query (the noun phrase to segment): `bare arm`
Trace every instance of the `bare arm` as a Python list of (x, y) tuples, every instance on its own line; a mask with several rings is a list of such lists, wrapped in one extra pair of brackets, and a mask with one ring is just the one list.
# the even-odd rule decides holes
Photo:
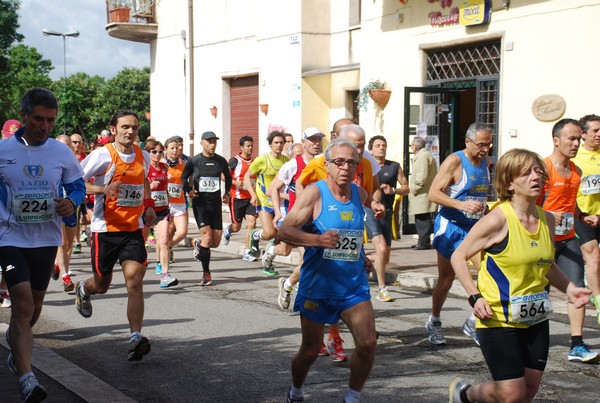
[(278, 232), (278, 236), (281, 241), (294, 246), (313, 246), (327, 248), (334, 248), (339, 239), (337, 232), (333, 230), (329, 230), (322, 234), (311, 234), (298, 229), (303, 225), (314, 219), (320, 213), (321, 207), (321, 197), (319, 189), (315, 186), (305, 188), (302, 194), (298, 197), (293, 208), (285, 218)]
[(245, 174), (243, 179), (244, 187), (250, 193), (251, 197), (251, 204), (255, 206), (257, 206), (258, 200), (255, 191), (252, 186), (251, 177), (255, 174), (249, 169), (248, 169)]
[(471, 201), (463, 201), (455, 199), (447, 195), (444, 191), (453, 184), (459, 183), (462, 177), (462, 166), (460, 158), (455, 154), (451, 154), (442, 164), (432, 183), (429, 193), (429, 200), (440, 205), (475, 214), (480, 212), (484, 207), (481, 202)]

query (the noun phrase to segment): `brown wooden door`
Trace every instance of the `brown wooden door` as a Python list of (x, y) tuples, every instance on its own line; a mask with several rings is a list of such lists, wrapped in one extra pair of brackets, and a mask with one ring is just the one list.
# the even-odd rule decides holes
[(231, 130), (230, 137), (231, 141), (230, 150), (230, 155), (224, 157), (228, 158), (238, 153), (240, 148), (239, 143), (240, 138), (247, 135), (253, 137), (255, 146), (254, 151), (255, 156), (258, 150), (258, 125), (259, 113), (258, 104), (259, 100), (258, 83), (258, 75), (240, 77), (230, 80), (230, 99), (231, 105), (230, 124)]

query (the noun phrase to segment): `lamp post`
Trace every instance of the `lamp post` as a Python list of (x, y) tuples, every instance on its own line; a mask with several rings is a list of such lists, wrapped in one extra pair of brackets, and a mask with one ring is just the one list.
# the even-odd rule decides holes
[[(66, 85), (66, 76), (67, 78), (66, 69), (66, 37), (70, 37), (77, 38), (81, 34), (77, 31), (63, 33), (51, 30), (44, 28), (42, 31), (43, 35), (48, 36), (61, 36), (63, 39), (63, 74), (65, 81), (65, 87)], [(64, 131), (64, 134), (66, 134), (67, 128), (67, 111), (65, 107)]]

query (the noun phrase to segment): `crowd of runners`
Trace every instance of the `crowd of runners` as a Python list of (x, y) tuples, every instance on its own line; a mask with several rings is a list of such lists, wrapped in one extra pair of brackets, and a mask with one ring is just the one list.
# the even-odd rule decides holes
[[(358, 402), (375, 360), (377, 334), (368, 281), (370, 271), (376, 276), (378, 301), (393, 302), (385, 282), (398, 200), (409, 196), (419, 235), (415, 250), (436, 248), (439, 276), (432, 295), (432, 308), (424, 329), (431, 345), (446, 345), (441, 319), (443, 306), (455, 276), (464, 285), (472, 312), (461, 330), (480, 346), (493, 380), (476, 385), (458, 377), (450, 386), (450, 402), (531, 401), (537, 392), (547, 360), (549, 344), (548, 314), (552, 312), (549, 284), (566, 293), (572, 341), (566, 356), (569, 361), (596, 362), (600, 357), (583, 342), (584, 306), (591, 300), (600, 313), (600, 179), (600, 116), (558, 120), (552, 131), (553, 153), (545, 159), (526, 149), (510, 149), (499, 158), (490, 184), (490, 171), (493, 130), (489, 125), (474, 122), (465, 133), (465, 148), (448, 156), (438, 168), (421, 137), (412, 140), (414, 169), (409, 182), (399, 163), (387, 159), (387, 139), (381, 135), (368, 138), (363, 128), (346, 118), (335, 121), (327, 147), (323, 148), (325, 135), (318, 127), (305, 128), (298, 143), (280, 126), (267, 133), (268, 152), (253, 158), (255, 139), (248, 135), (239, 139), (239, 153), (228, 161), (216, 153), (219, 136), (210, 130), (201, 134), (201, 153), (189, 158), (183, 154), (183, 139), (175, 135), (162, 142), (150, 137), (140, 146), (138, 137), (139, 119), (133, 111), (118, 111), (95, 149), (85, 152), (81, 135), (50, 137), (59, 108), (55, 95), (38, 87), (23, 95), (20, 120), (0, 144), (1, 215), (0, 254), (2, 299), (13, 306), (6, 338), (11, 349), (8, 359), (9, 370), (18, 376), (22, 401), (40, 401), (47, 396), (31, 369), (33, 332), (50, 279), (62, 280), (65, 292), (74, 292), (76, 309), (85, 318), (92, 317), (92, 296), (109, 291), (116, 262), (122, 267), (128, 298), (126, 312), (130, 328), (128, 361), (138, 361), (151, 351), (150, 341), (142, 333), (144, 313), (143, 279), (148, 268), (160, 276), (156, 286), (168, 290), (179, 284), (169, 265), (173, 262), (173, 250), (188, 234), (188, 208), (192, 210), (200, 236), (193, 240), (193, 256), (203, 269), (198, 283), (205, 288), (219, 284), (210, 269), (211, 250), (235, 236), (244, 237), (243, 260), (256, 263), (266, 276), (279, 276), (273, 261), (297, 248), (303, 259), (288, 277), (280, 276), (273, 298), (281, 309), (300, 312), (302, 342), (292, 362), (292, 381), (285, 398), (287, 402), (304, 402), (304, 382), (316, 357), (327, 354), (335, 362), (348, 360), (340, 331), (340, 321), (345, 323), (355, 344), (344, 402)], [(80, 241), (90, 244), (92, 276), (73, 284), (69, 268), (71, 255), (81, 250)], [(362, 246), (366, 239), (374, 244), (374, 257), (367, 257)], [(230, 222), (223, 225), (223, 205), (229, 206)], [(499, 201), (489, 201), (492, 184)], [(146, 251), (154, 243), (155, 259)]]

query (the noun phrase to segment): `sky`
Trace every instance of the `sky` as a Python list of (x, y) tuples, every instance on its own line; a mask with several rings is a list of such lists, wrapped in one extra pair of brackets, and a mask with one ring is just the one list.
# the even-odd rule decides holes
[(41, 33), (44, 28), (63, 33), (78, 31), (81, 35), (77, 38), (66, 37), (67, 76), (79, 72), (86, 73), (91, 76), (97, 75), (107, 78), (111, 78), (125, 67), (141, 68), (150, 65), (150, 44), (133, 42), (110, 37), (106, 31), (106, 4), (104, 0), (21, 0), (17, 32), (25, 36), (23, 44), (36, 48), (43, 58), (51, 60), (54, 67), (49, 76), (55, 81), (63, 76), (63, 38), (59, 36), (45, 36)]

